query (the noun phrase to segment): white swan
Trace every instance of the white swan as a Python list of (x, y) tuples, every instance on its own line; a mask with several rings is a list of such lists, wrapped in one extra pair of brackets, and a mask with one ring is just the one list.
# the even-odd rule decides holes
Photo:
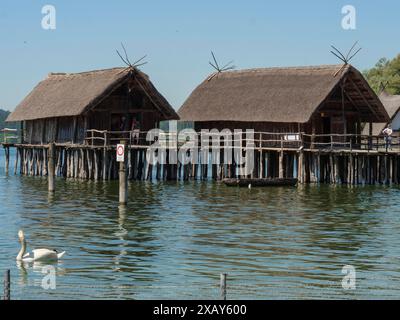
[(42, 249), (37, 249), (32, 251), (32, 255), (29, 253), (25, 253), (26, 251), (26, 243), (25, 236), (22, 230), (21, 229), (18, 233), (19, 240), (21, 244), (21, 248), (16, 258), (17, 261), (29, 262), (38, 261), (54, 261), (59, 259), (63, 257), (66, 252), (64, 251), (60, 253), (59, 254), (56, 250)]

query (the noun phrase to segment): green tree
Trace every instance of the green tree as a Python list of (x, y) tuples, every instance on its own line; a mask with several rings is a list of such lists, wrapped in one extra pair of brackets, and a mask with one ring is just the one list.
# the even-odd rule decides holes
[(6, 125), (5, 121), (8, 116), (10, 112), (0, 109), (0, 129), (2, 129), (6, 127)]
[(381, 88), (381, 84), (387, 85), (385, 90), (392, 94), (400, 94), (400, 54), (392, 60), (386, 58), (382, 58), (378, 61), (374, 67), (370, 69), (363, 72), (364, 75), (375, 92), (380, 93)]

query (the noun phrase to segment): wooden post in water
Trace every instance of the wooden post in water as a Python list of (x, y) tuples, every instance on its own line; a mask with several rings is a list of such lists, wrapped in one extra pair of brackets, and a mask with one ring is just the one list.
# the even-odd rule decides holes
[(299, 153), (298, 164), (298, 179), (300, 184), (301, 184), (305, 183), (305, 161), (304, 152), (302, 149)]
[(103, 156), (103, 170), (102, 168), (103, 181), (106, 181), (107, 179), (107, 174), (108, 156), (107, 149), (108, 143), (108, 139), (107, 132), (104, 132), (104, 139)]
[(349, 161), (348, 159), (349, 164), (348, 169), (348, 175), (347, 184), (353, 185), (355, 184), (354, 177), (354, 165), (353, 156), (351, 152), (349, 155)]
[(8, 270), (5, 272), (4, 279), (4, 294), (3, 299), (6, 300), (10, 300), (10, 295), (11, 297), (10, 290), (10, 270)]
[(282, 150), (279, 153), (279, 177), (280, 179), (284, 178), (284, 154)]
[(4, 146), (6, 147), (4, 147), (5, 153), (5, 171), (6, 175), (8, 174), (9, 170), (9, 147)]
[(226, 295), (227, 297), (226, 290), (226, 282), (227, 274), (225, 273), (221, 273), (220, 276), (220, 292), (221, 300), (226, 300)]
[(55, 190), (55, 158), (54, 160), (55, 154), (55, 145), (54, 143), (50, 143), (49, 145), (48, 154), (48, 191), (50, 192), (54, 192)]
[(16, 148), (15, 160), (14, 165), (14, 175), (18, 174), (17, 173), (18, 165), (19, 154), (20, 150), (19, 148)]
[(127, 205), (127, 183), (126, 164), (125, 166), (126, 160), (126, 143), (123, 139), (119, 142), (125, 146), (124, 156), (124, 160), (119, 163), (119, 203), (123, 205)]
[(103, 150), (103, 162), (102, 175), (103, 181), (106, 181), (108, 175), (107, 174), (108, 156), (107, 147), (104, 147)]

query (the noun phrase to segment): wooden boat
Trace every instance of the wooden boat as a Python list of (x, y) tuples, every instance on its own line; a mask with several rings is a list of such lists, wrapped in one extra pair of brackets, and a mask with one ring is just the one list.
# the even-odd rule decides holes
[(225, 178), (227, 179), (223, 179), (223, 183), (228, 186), (232, 186), (247, 187), (250, 185), (253, 187), (280, 186), (295, 186), (299, 180), (295, 178), (273, 178), (251, 179), (243, 179), (229, 178)]

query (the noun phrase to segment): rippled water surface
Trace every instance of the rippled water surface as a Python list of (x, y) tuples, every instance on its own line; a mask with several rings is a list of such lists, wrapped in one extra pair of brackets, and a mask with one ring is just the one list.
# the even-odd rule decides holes
[[(286, 298), (295, 299), (314, 298), (343, 299), (400, 298), (400, 194), (398, 188), (381, 186), (354, 187), (314, 186), (290, 188), (262, 188), (253, 190), (226, 187), (218, 183), (191, 182), (183, 183), (130, 183), (129, 188), (129, 204), (126, 209), (118, 208), (118, 182), (90, 182), (58, 179), (56, 195), (48, 196), (46, 179), (4, 174), (4, 153), (1, 149), (0, 164), (0, 273), (11, 268), (12, 280), (12, 299), (218, 299), (219, 273), (228, 272), (228, 299), (269, 299)], [(16, 265), (15, 258), (19, 249), (17, 233), (22, 227), (28, 239), (28, 249), (46, 247), (66, 250), (68, 255), (56, 265), (56, 290), (45, 290), (41, 287), (43, 266), (39, 264)], [(349, 291), (342, 290), (343, 265), (353, 265), (356, 269), (356, 289)]]

